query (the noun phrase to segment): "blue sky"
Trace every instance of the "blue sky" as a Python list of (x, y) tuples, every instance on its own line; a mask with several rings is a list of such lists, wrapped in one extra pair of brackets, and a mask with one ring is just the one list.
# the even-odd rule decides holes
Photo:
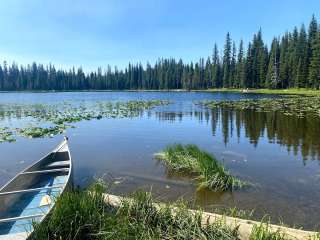
[(308, 24), (313, 13), (320, 18), (320, 0), (314, 0), (215, 0), (125, 0), (2, 0), (0, 6), (0, 61), (7, 60), (10, 64), (13, 60), (20, 64), (30, 63), (34, 61), (46, 64), (50, 62), (60, 67), (83, 66), (85, 70), (90, 70), (100, 66), (105, 67), (108, 63), (112, 66), (117, 65), (122, 68), (130, 62), (154, 63), (158, 57), (168, 57), (181, 58), (185, 61), (197, 60), (201, 57), (206, 57), (211, 54), (214, 42), (218, 42), (219, 48), (223, 47), (226, 32), (230, 31), (233, 39), (238, 43), (241, 38), (247, 43), (255, 33), (261, 26), (264, 38), (270, 43), (273, 36), (281, 34), (302, 23)]

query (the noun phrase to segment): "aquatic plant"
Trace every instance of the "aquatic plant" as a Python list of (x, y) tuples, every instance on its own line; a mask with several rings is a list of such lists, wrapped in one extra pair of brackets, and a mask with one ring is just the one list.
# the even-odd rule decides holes
[(166, 147), (166, 149), (162, 152), (155, 154), (156, 158), (162, 161), (172, 170), (180, 172), (184, 172), (190, 174), (195, 174), (197, 182), (200, 188), (205, 188), (209, 189), (213, 191), (223, 191), (232, 190), (244, 187), (247, 183), (238, 179), (230, 174), (220, 162), (216, 160), (214, 156), (200, 149), (195, 145), (188, 144), (190, 145), (173, 144)]
[[(92, 102), (84, 102), (73, 104), (68, 102), (64, 102), (57, 104), (0, 104), (0, 116), (3, 118), (15, 118), (19, 119), (28, 118), (28, 122), (32, 121), (32, 126), (21, 127), (10, 129), (8, 127), (0, 128), (0, 142), (11, 142), (15, 141), (15, 136), (20, 136), (34, 138), (53, 136), (64, 132), (67, 128), (72, 127), (69, 123), (76, 123), (85, 120), (89, 121), (94, 119), (98, 120), (104, 118), (129, 118), (136, 117), (143, 113), (143, 111), (149, 110), (157, 106), (165, 105), (169, 104), (169, 101), (163, 100), (149, 100), (151, 101), (135, 100), (137, 101), (117, 102), (104, 101)], [(51, 126), (49, 127), (43, 127), (44, 124)]]
[(271, 229), (269, 223), (262, 220), (261, 222), (262, 223), (256, 224), (253, 226), (252, 231), (250, 235), (249, 240), (289, 240), (285, 234), (286, 233), (281, 232), (279, 229), (275, 231)]
[(0, 143), (3, 142), (14, 142), (16, 141), (14, 137), (13, 138), (13, 133), (14, 132), (10, 131), (8, 127), (3, 127), (5, 128), (0, 128)]
[(267, 112), (273, 111), (275, 112), (279, 111), (286, 115), (294, 115), (302, 118), (309, 114), (320, 117), (320, 97), (316, 96), (302, 97), (303, 96), (294, 96), (290, 97), (278, 98), (253, 99), (249, 99), (234, 101), (205, 101), (198, 103), (203, 106), (211, 108), (216, 108), (218, 107), (245, 110), (254, 110), (258, 111)]
[(75, 191), (64, 195), (56, 201), (56, 205), (52, 213), (46, 221), (39, 225), (35, 224), (35, 231), (32, 237), (33, 240), (44, 239), (62, 239), (66, 240), (77, 239), (139, 239), (143, 240), (158, 239), (165, 239), (182, 240), (186, 239), (221, 240), (239, 240), (237, 228), (231, 228), (225, 225), (224, 221), (217, 221), (211, 224), (201, 225), (202, 216), (201, 212), (191, 213), (182, 203), (172, 204), (156, 204), (150, 193), (140, 192), (133, 193), (131, 200), (123, 199), (118, 207), (113, 206), (105, 203), (103, 194), (105, 189), (99, 182), (87, 191)]
[(22, 136), (33, 138), (37, 138), (49, 136), (51, 137), (52, 136), (63, 133), (67, 127), (66, 125), (57, 125), (57, 126), (45, 128), (43, 127), (31, 127), (27, 128), (17, 129), (18, 133)]

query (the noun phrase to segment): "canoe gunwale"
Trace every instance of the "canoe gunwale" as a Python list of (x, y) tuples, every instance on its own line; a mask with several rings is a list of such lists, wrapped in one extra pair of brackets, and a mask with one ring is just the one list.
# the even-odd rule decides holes
[[(66, 136), (63, 141), (58, 144), (54, 149), (45, 155), (37, 161), (33, 163), (20, 172), (2, 187), (0, 189), (0, 196), (9, 196), (15, 194), (33, 192), (50, 189), (59, 189), (59, 196), (63, 194), (66, 190), (73, 187), (72, 178), (73, 172), (72, 163), (72, 159), (70, 151), (68, 144), (68, 139)], [(32, 188), (28, 188), (11, 191), (5, 191), (10, 189), (10, 185), (15, 186), (20, 186), (15, 184), (15, 180), (16, 182), (19, 177), (35, 174), (35, 179), (39, 175), (45, 174), (60, 173), (58, 172), (65, 173), (61, 175), (67, 176), (66, 180), (64, 183), (46, 187)], [(66, 169), (66, 167), (39, 171), (28, 171), (35, 167), (44, 167), (40, 164), (49, 159), (51, 154), (54, 157), (57, 152), (66, 152), (69, 165)], [(54, 203), (49, 205), (49, 209), (45, 213), (26, 216), (19, 216), (11, 218), (0, 218), (0, 223), (13, 222), (22, 219), (39, 219), (39, 223), (43, 222), (50, 213), (55, 204)], [(29, 239), (33, 232), (33, 228), (30, 232), (12, 233), (8, 233), (4, 235), (0, 235), (0, 239), (6, 239), (12, 235), (13, 236), (18, 234), (23, 236), (22, 240)]]
[[(68, 139), (65, 137), (63, 141), (55, 148), (51, 151), (42, 157), (38, 161), (31, 164), (24, 169), (20, 172), (13, 178), (2, 187), (0, 189), (0, 193), (7, 187), (15, 180), (21, 175), (26, 172), (27, 172), (27, 170), (32, 168), (34, 166), (40, 163), (46, 158), (50, 156), (50, 154), (58, 152), (62, 148), (66, 145), (68, 145)], [(70, 166), (69, 168), (71, 172), (72, 170), (72, 164), (71, 155), (68, 147), (68, 152), (70, 160)], [(68, 175), (70, 175), (69, 173)], [(69, 176), (68, 177), (69, 179)]]
[(23, 216), (10, 218), (0, 219), (0, 223), (12, 222), (14, 221), (26, 219), (32, 219), (41, 217), (45, 215), (45, 213), (41, 214), (38, 214)]

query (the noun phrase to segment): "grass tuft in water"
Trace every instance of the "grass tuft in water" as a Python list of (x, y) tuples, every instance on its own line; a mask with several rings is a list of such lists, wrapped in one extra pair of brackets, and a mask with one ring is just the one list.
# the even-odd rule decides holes
[(239, 189), (249, 184), (231, 175), (220, 162), (216, 160), (214, 156), (200, 149), (195, 145), (188, 144), (190, 145), (173, 144), (168, 146), (164, 151), (155, 155), (156, 158), (163, 161), (169, 168), (175, 171), (188, 173), (189, 174), (194, 174), (198, 177), (196, 178), (200, 188), (204, 188), (209, 189), (213, 191), (223, 191)]
[(232, 229), (226, 226), (223, 220), (211, 224), (201, 225), (201, 212), (193, 214), (182, 204), (164, 204), (156, 205), (150, 193), (140, 192), (134, 193), (131, 200), (123, 200), (118, 208), (112, 206), (105, 203), (103, 193), (105, 189), (101, 183), (97, 183), (88, 191), (77, 191), (65, 194), (58, 200), (54, 209), (48, 220), (40, 225), (35, 225), (35, 232), (32, 238), (33, 240), (52, 239), (76, 240), (85, 239), (115, 239), (120, 240), (124, 239), (155, 240), (165, 239), (180, 240), (188, 239), (219, 240), (239, 240), (237, 228)]

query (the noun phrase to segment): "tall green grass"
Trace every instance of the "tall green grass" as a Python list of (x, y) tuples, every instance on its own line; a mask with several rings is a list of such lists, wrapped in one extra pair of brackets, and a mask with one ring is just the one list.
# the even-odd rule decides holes
[(315, 235), (309, 238), (308, 240), (320, 240), (320, 232)]
[(253, 227), (249, 240), (289, 240), (285, 234), (279, 230), (275, 231), (272, 231), (268, 222), (264, 222), (262, 219), (262, 222), (259, 224), (255, 224)]
[[(166, 204), (156, 205), (150, 193), (140, 192), (136, 192), (130, 200), (123, 200), (118, 208), (114, 207), (105, 203), (103, 195), (104, 189), (99, 182), (88, 191), (77, 191), (65, 194), (58, 200), (52, 213), (46, 221), (39, 225), (35, 225), (35, 231), (32, 237), (33, 240), (53, 239), (62, 240), (99, 239), (103, 240), (107, 239), (128, 240), (134, 239), (145, 240), (158, 240), (162, 239), (183, 240), (187, 239), (220, 240), (239, 240), (237, 228), (232, 229), (226, 226), (222, 220), (211, 224), (201, 225), (201, 213), (192, 214), (182, 203), (174, 205)], [(175, 211), (171, 211), (174, 207)]]
[[(118, 207), (116, 207), (105, 202), (105, 198), (103, 194), (106, 190), (104, 183), (98, 182), (85, 191), (79, 190), (64, 194), (58, 199), (52, 212), (43, 223), (34, 225), (35, 230), (30, 239), (35, 240), (105, 240), (190, 240), (198, 239), (201, 240), (239, 240), (239, 234), (238, 227), (228, 227), (223, 219), (217, 219), (214, 223), (202, 222), (202, 212), (198, 211), (194, 212), (189, 211), (183, 202), (179, 202), (171, 204), (158, 204), (153, 199), (151, 193), (137, 191), (129, 198), (123, 199)], [(289, 240), (288, 236), (279, 230), (275, 231), (271, 228), (268, 222), (262, 220), (261, 223), (254, 225), (249, 240)], [(319, 234), (308, 240), (318, 240), (320, 236)]]
[(163, 161), (169, 168), (175, 171), (188, 173), (189, 174), (196, 174), (197, 178), (197, 182), (199, 183), (199, 188), (206, 188), (215, 191), (223, 191), (232, 190), (244, 187), (247, 183), (231, 175), (220, 162), (216, 160), (214, 156), (200, 149), (195, 145), (188, 144), (190, 145), (173, 144), (168, 146), (164, 151), (155, 155), (156, 158)]

